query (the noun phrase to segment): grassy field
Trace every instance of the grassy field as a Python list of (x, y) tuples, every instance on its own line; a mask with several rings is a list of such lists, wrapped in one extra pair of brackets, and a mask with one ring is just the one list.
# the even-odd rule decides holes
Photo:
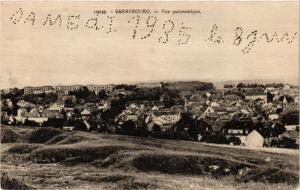
[(258, 150), (225, 146), (217, 146), (202, 144), (195, 142), (165, 140), (115, 135), (96, 134), (81, 132), (65, 132), (53, 129), (14, 129), (1, 127), (1, 183), (2, 187), (12, 188), (8, 184), (12, 184), (19, 189), (101, 189), (193, 189), (273, 189), (296, 189), (299, 183), (299, 158), (297, 150), (283, 150), (279, 152), (274, 149), (258, 149)]

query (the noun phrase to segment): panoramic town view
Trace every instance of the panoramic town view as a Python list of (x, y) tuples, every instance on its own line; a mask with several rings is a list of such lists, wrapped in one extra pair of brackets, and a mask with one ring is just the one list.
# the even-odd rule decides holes
[(293, 1), (124, 1), (1, 1), (0, 6), (1, 17), (0, 80), (0, 124), (1, 138), (0, 149), (1, 189), (14, 190), (62, 190), (66, 189), (79, 190), (294, 190), (299, 188), (299, 83), (299, 2)]
[[(1, 183), (11, 180), (20, 189), (59, 187), (57, 188), (92, 188), (98, 186), (102, 188), (117, 189), (182, 189), (185, 184), (191, 189), (199, 189), (206, 176), (212, 181), (208, 188), (214, 187), (218, 184), (225, 188), (232, 188), (237, 185), (241, 188), (269, 187), (281, 189), (285, 187), (295, 188), (298, 182), (299, 114), (299, 87), (281, 83), (247, 83), (225, 84), (217, 89), (211, 82), (187, 81), (176, 82), (166, 82), (108, 85), (67, 85), (15, 88), (1, 90), (1, 150), (2, 174)], [(184, 174), (194, 182), (178, 183), (174, 180)], [(140, 180), (139, 172), (147, 172)], [(85, 172), (78, 173), (78, 167)], [(218, 180), (217, 184), (212, 182)]]

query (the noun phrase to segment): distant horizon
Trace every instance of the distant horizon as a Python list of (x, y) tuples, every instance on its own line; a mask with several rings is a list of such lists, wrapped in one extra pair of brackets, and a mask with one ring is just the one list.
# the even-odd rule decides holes
[(90, 85), (119, 85), (123, 84), (134, 85), (142, 83), (148, 83), (169, 82), (187, 82), (191, 81), (204, 82), (210, 82), (214, 84), (215, 87), (217, 83), (222, 85), (227, 84), (237, 84), (241, 82), (242, 83), (249, 83), (253, 84), (254, 83), (263, 84), (276, 83), (280, 83), (294, 85), (299, 86), (299, 80), (297, 81), (295, 80), (281, 79), (226, 79), (222, 80), (208, 79), (167, 79), (163, 80), (156, 80), (138, 81), (118, 82), (112, 83), (114, 82), (108, 83), (95, 83), (97, 82), (83, 83), (77, 82), (71, 83), (43, 84), (37, 85), (33, 85), (13, 86), (5, 88), (1, 88), (1, 90), (3, 90), (15, 88), (22, 89), (26, 87), (34, 87), (51, 86), (55, 87), (60, 85), (64, 86), (79, 85), (85, 86)]

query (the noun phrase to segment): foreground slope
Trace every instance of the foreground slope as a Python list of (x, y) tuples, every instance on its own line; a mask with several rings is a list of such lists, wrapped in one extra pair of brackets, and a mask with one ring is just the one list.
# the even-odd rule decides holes
[(298, 173), (299, 167), (297, 150), (281, 150), (279, 154), (273, 149), (249, 150), (245, 148), (234, 148), (226, 146), (215, 146), (197, 143), (198, 142), (176, 141), (115, 135), (95, 134), (80, 132), (65, 132), (52, 129), (39, 129), (22, 132), (18, 129), (13, 129), (15, 142), (1, 143), (1, 172), (10, 178), (18, 180), (30, 188), (63, 188), (80, 189), (84, 188), (101, 189), (251, 189), (255, 188), (264, 189), (295, 189), (298, 184)]

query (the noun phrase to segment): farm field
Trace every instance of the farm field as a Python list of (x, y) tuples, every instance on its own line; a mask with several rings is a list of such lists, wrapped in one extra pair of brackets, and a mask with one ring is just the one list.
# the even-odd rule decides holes
[(83, 132), (66, 132), (50, 128), (24, 129), (1, 127), (1, 184), (3, 189), (13, 181), (21, 189), (154, 189), (234, 189), (296, 189), (299, 183), (299, 156), (297, 150), (258, 149), (258, 150), (236, 147), (208, 145), (195, 142), (166, 140), (117, 135), (101, 134), (95, 134)]

